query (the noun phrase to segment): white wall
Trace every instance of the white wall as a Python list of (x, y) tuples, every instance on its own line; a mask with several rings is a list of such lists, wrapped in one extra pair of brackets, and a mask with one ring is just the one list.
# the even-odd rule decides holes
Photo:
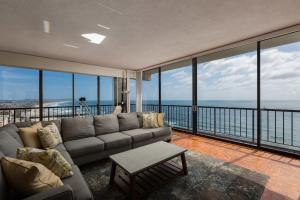
[[(27, 68), (40, 69), (52, 71), (57, 71), (73, 73), (77, 73), (93, 75), (97, 75), (117, 77), (122, 77), (123, 70), (121, 69), (112, 68), (99, 66), (80, 63), (66, 61), (36, 56), (22, 54), (3, 51), (0, 51), (0, 65), (9, 66), (23, 67)], [(135, 71), (128, 70), (128, 78), (135, 78)]]

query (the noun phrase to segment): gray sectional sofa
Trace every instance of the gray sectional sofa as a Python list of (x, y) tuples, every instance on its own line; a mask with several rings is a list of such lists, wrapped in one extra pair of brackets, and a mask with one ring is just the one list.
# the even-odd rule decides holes
[[(170, 141), (171, 137), (171, 127), (164, 127), (148, 129), (143, 129), (142, 113), (123, 113), (116, 115), (103, 115), (92, 118), (64, 118), (60, 120), (48, 121), (41, 122), (45, 126), (52, 122), (56, 124), (59, 129), (64, 143), (55, 147), (65, 158), (71, 164), (72, 164), (74, 175), (70, 177), (62, 179), (64, 186), (36, 194), (25, 198), (30, 200), (50, 199), (53, 200), (67, 200), (69, 199), (84, 200), (94, 199), (83, 177), (78, 166), (100, 160), (106, 158), (110, 155), (148, 144), (158, 141)], [(16, 148), (24, 147), (17, 128), (30, 126), (34, 123), (26, 122), (10, 124), (0, 128), (0, 159), (4, 156), (16, 157)], [(13, 199), (21, 199), (25, 197), (20, 196), (11, 190), (6, 182), (0, 166), (0, 200)]]

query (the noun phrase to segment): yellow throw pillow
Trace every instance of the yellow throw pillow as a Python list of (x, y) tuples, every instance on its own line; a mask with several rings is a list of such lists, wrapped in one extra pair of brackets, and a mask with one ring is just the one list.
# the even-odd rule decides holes
[(143, 113), (143, 128), (157, 128), (159, 127), (157, 117), (158, 114), (156, 113)]
[(24, 144), (24, 146), (29, 147), (37, 148), (41, 148), (42, 146), (39, 139), (37, 132), (37, 129), (42, 128), (42, 126), (41, 122), (38, 122), (30, 127), (20, 128), (19, 129), (19, 134)]
[(43, 148), (53, 148), (59, 144), (62, 143), (62, 139), (58, 129), (56, 125), (53, 123), (51, 123), (51, 124), (45, 127), (41, 128), (38, 129), (38, 135)]
[(61, 178), (72, 176), (73, 174), (71, 165), (67, 162), (60, 152), (54, 149), (49, 149), (45, 150), (33, 148), (18, 148), (17, 151), (17, 158), (20, 159), (29, 161), (42, 164), (50, 170), (56, 175)]
[(165, 114), (163, 113), (158, 113), (157, 118), (158, 123), (159, 127), (164, 127), (164, 120)]
[(63, 184), (59, 177), (58, 177), (44, 166), (42, 164), (36, 163), (31, 162), (8, 157), (3, 157), (1, 160), (1, 165), (6, 179), (8, 183), (15, 191), (24, 195), (30, 195), (52, 188), (58, 187), (63, 185)]

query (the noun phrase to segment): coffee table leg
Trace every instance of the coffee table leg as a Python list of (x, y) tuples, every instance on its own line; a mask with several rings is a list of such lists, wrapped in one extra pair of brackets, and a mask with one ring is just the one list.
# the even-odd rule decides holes
[(182, 153), (181, 156), (183, 171), (184, 175), (187, 175), (188, 173), (187, 166), (186, 162), (185, 153)]
[(110, 175), (110, 179), (109, 183), (111, 186), (114, 182), (115, 175), (116, 169), (116, 163), (114, 162), (112, 162), (111, 171)]
[(136, 179), (135, 175), (133, 175), (129, 177), (130, 179), (129, 187), (130, 191), (129, 190), (130, 194), (128, 195), (130, 195), (130, 199), (133, 200), (135, 199), (135, 189)]

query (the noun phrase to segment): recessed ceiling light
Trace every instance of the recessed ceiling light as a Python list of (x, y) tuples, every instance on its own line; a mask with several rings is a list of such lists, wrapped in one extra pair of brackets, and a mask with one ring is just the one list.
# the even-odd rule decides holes
[(45, 33), (50, 33), (50, 22), (47, 20), (43, 20), (43, 29)]
[(101, 27), (108, 30), (111, 29), (109, 27), (99, 24), (96, 25), (99, 27)]
[(89, 40), (90, 43), (99, 44), (106, 38), (106, 36), (96, 33), (85, 33), (87, 34), (82, 34), (81, 36)]
[(67, 47), (76, 48), (80, 48), (77, 46), (64, 43), (63, 45)]

